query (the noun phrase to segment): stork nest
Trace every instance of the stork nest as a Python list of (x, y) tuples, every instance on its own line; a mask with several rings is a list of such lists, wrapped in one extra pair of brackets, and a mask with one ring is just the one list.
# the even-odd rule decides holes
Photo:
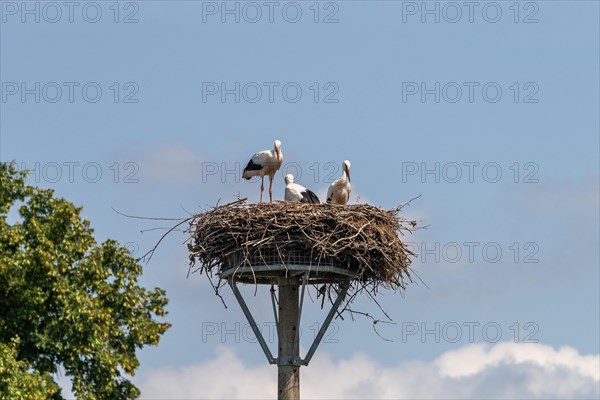
[[(367, 204), (357, 204), (344, 206), (329, 204), (306, 204), (297, 202), (277, 201), (266, 203), (248, 203), (243, 199), (194, 216), (190, 221), (189, 234), (190, 268), (198, 261), (201, 263), (200, 272), (204, 271), (211, 276), (240, 268), (274, 264), (285, 265), (296, 262), (290, 258), (290, 254), (302, 254), (305, 258), (303, 262), (312, 265), (316, 271), (321, 266), (332, 266), (349, 272), (350, 279), (361, 287), (377, 290), (378, 286), (393, 289), (405, 288), (406, 278), (412, 282), (410, 271), (411, 257), (416, 256), (400, 238), (416, 229), (416, 221), (408, 221), (399, 215), (403, 205), (387, 211)], [(332, 278), (328, 283), (340, 283)]]

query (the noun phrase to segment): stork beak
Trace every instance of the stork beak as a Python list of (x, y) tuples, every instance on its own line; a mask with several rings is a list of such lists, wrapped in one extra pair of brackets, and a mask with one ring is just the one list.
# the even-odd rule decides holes
[(276, 152), (276, 156), (278, 163), (280, 160), (280, 152), (278, 149)]
[(351, 182), (350, 171), (349, 169), (347, 173), (348, 177), (348, 181)]

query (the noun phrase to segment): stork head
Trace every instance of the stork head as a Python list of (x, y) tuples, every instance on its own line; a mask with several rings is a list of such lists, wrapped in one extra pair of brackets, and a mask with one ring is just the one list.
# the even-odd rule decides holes
[(351, 181), (350, 176), (350, 170), (351, 164), (349, 160), (345, 160), (342, 165), (343, 169), (343, 170), (346, 174), (348, 178), (348, 181)]
[(281, 161), (281, 143), (279, 140), (275, 140), (274, 145), (275, 154), (278, 161)]
[(294, 178), (292, 174), (287, 174), (285, 177), (285, 181), (286, 185), (292, 183), (294, 183)]

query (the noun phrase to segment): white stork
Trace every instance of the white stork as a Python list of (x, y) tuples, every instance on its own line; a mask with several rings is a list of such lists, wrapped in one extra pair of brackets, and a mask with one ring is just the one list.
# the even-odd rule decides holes
[(342, 205), (346, 205), (349, 200), (350, 195), (351, 191), (350, 166), (351, 166), (350, 161), (346, 160), (342, 164), (342, 176), (331, 184), (328, 190), (327, 197), (327, 203), (330, 203)]
[(320, 204), (320, 202), (316, 194), (303, 186), (296, 183), (294, 183), (294, 178), (292, 174), (287, 174), (285, 177), (286, 186), (284, 199), (287, 201), (298, 201), (304, 203)]
[(270, 179), (269, 193), (271, 202), (272, 200), (272, 185), (275, 174), (280, 167), (283, 161), (283, 155), (281, 149), (281, 143), (279, 140), (275, 140), (273, 150), (264, 150), (254, 154), (243, 171), (242, 177), (247, 180), (249, 180), (255, 176), (261, 176), (261, 183), (260, 202), (262, 202), (262, 196), (264, 189), (264, 176), (268, 175)]

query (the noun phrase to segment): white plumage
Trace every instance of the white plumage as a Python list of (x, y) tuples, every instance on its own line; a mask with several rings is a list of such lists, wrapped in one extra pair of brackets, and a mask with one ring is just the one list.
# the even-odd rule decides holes
[(275, 174), (280, 167), (283, 161), (283, 155), (281, 149), (281, 143), (279, 140), (275, 140), (273, 150), (264, 150), (254, 154), (243, 171), (242, 177), (247, 180), (248, 180), (255, 176), (261, 176), (261, 183), (260, 202), (262, 202), (262, 196), (264, 189), (264, 176), (268, 175), (270, 179), (269, 192), (271, 202), (272, 200), (272, 188), (273, 178)]
[(328, 190), (327, 197), (327, 203), (331, 203), (336, 204), (345, 205), (348, 203), (351, 191), (350, 167), (351, 165), (349, 161), (345, 160), (342, 164), (342, 176), (331, 184)]
[(296, 183), (294, 183), (294, 178), (292, 174), (287, 174), (285, 177), (286, 186), (284, 199), (287, 201), (297, 201), (307, 203), (319, 204), (320, 202), (316, 194), (303, 186)]

